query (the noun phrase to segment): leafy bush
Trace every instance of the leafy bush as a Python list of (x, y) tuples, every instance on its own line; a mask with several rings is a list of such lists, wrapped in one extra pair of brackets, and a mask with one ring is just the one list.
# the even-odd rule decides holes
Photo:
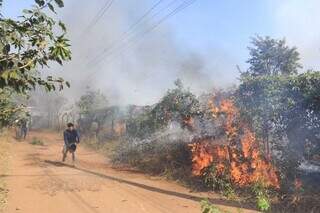
[(116, 165), (122, 164), (131, 166), (145, 172), (153, 174), (159, 174), (164, 175), (171, 178), (180, 179), (190, 178), (191, 174), (191, 154), (189, 149), (188, 144), (182, 134), (172, 135), (164, 133), (163, 134), (159, 134), (148, 139), (140, 140), (128, 140), (124, 141), (117, 147), (113, 156), (112, 157), (112, 162)]
[(55, 13), (56, 8), (62, 8), (64, 5), (62, 0), (35, 0), (35, 5), (30, 9), (23, 10), (22, 14), (15, 19), (7, 18), (0, 13), (0, 128), (12, 125), (12, 121), (19, 117), (19, 113), (24, 110), (24, 106), (19, 106), (13, 103), (13, 95), (24, 95), (39, 86), (49, 91), (55, 90), (58, 87), (61, 91), (65, 86), (70, 87), (69, 83), (60, 77), (56, 78), (52, 76), (47, 76), (38, 68), (49, 67), (49, 63), (56, 62), (62, 65), (64, 61), (71, 60), (71, 52), (69, 48), (69, 42), (66, 38), (66, 28), (64, 24), (49, 15), (49, 11)]
[(167, 91), (167, 92), (158, 103), (153, 106), (151, 110), (147, 110), (140, 115), (136, 117), (129, 119), (128, 124), (128, 133), (130, 137), (146, 138), (153, 134), (166, 128), (171, 121), (175, 121), (179, 123), (182, 128), (189, 128), (186, 121), (191, 118), (200, 113), (200, 105), (198, 100), (195, 95), (190, 92), (189, 90), (184, 88), (182, 83), (179, 79), (175, 81), (175, 88)]
[(288, 188), (284, 185), (291, 181), (293, 181), (300, 163), (306, 155), (306, 147), (311, 148), (308, 154), (311, 159), (313, 157), (312, 150), (319, 150), (319, 146), (320, 116), (320, 104), (319, 100), (320, 84), (320, 72), (313, 71), (309, 71), (301, 74), (289, 76), (283, 75), (278, 75), (251, 77), (243, 78), (241, 83), (236, 93), (236, 100), (242, 116), (252, 127), (257, 136), (263, 143), (264, 149), (267, 156), (273, 155), (273, 158), (281, 175), (282, 181), (282, 189)]
[(268, 191), (266, 187), (262, 182), (259, 182), (252, 186), (252, 192), (255, 194), (256, 198), (256, 202), (258, 209), (262, 211), (266, 211), (270, 209), (271, 206), (268, 194)]
[(234, 188), (231, 183), (230, 177), (226, 176), (228, 175), (221, 176), (223, 175), (218, 175), (217, 171), (215, 166), (209, 166), (203, 174), (203, 179), (206, 186), (212, 190), (221, 192), (223, 195), (229, 199), (234, 199), (236, 196)]
[(201, 212), (204, 213), (229, 213), (225, 211), (224, 211), (210, 203), (206, 198), (204, 201), (203, 199), (200, 203), (201, 207)]

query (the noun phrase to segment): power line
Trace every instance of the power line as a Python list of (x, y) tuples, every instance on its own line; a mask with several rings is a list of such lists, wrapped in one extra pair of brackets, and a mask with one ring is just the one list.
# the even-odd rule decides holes
[[(104, 57), (104, 55), (107, 55), (108, 56), (112, 54), (118, 50), (116, 49), (120, 49), (124, 47), (121, 47), (127, 44), (125, 43), (129, 43), (135, 37), (139, 36), (141, 33), (140, 34), (132, 35), (135, 32), (130, 32), (128, 36), (123, 38), (117, 43), (113, 45), (111, 45), (111, 48), (106, 48), (96, 57), (89, 61), (88, 66), (93, 65), (100, 61), (100, 58)], [(151, 16), (150, 19), (151, 19), (155, 17), (160, 14), (164, 10), (170, 9), (170, 7), (178, 0), (171, 0), (166, 6), (156, 13)], [(180, 5), (171, 12), (173, 12), (178, 9), (184, 6), (190, 2), (190, 0), (183, 0)], [(165, 20), (160, 20), (160, 23), (158, 24), (159, 20), (155, 25), (157, 26), (151, 26), (152, 30), (155, 28), (163, 22)], [(164, 19), (168, 18), (167, 15), (164, 17)], [(142, 32), (142, 33), (143, 34), (145, 31)], [(168, 15), (171, 16), (169, 13)], [(195, 0), (191, 0), (193, 1)]]
[[(92, 62), (100, 56), (114, 48), (120, 43), (126, 39), (126, 35), (127, 36), (131, 35), (134, 31), (133, 30), (157, 7), (163, 0), (159, 0), (154, 4), (134, 23), (123, 33), (122, 34), (119, 38), (112, 42), (110, 43), (112, 44), (105, 48), (104, 48), (102, 52), (91, 60)], [(89, 61), (88, 65), (92, 64)], [(152, 15), (151, 19), (153, 17)], [(172, 0), (175, 1), (177, 0)]]
[(124, 35), (128, 34), (131, 30), (135, 28), (138, 24), (142, 22), (144, 18), (148, 16), (162, 1), (163, 3), (163, 0), (160, 0), (156, 2), (150, 9), (146, 11), (146, 13), (141, 16), (135, 23), (131, 25), (127, 31), (122, 35)]
[(103, 6), (98, 12), (92, 20), (88, 26), (84, 31), (83, 33), (85, 33), (91, 30), (99, 21), (106, 13), (110, 8), (112, 5), (114, 1), (115, 0), (107, 0), (104, 4)]
[(117, 52), (121, 52), (121, 51), (126, 49), (131, 43), (140, 41), (140, 40), (153, 30), (158, 27), (158, 26), (169, 18), (175, 15), (181, 11), (188, 7), (196, 1), (197, 0), (186, 0), (182, 2), (182, 3), (169, 13), (163, 17), (154, 24), (152, 26), (141, 33), (139, 34), (137, 34), (131, 37), (119, 48), (112, 51), (104, 57), (104, 54), (101, 54), (100, 61), (98, 58), (98, 60), (95, 64), (99, 63), (100, 62), (105, 58), (110, 56)]
[[(181, 11), (185, 9), (198, 0), (185, 0), (177, 7), (169, 13), (156, 22), (156, 23), (146, 30), (141, 33), (142, 34), (137, 34), (134, 36), (128, 39), (126, 43), (121, 47), (111, 52), (107, 55), (104, 57), (105, 51), (101, 52), (103, 53), (99, 55), (101, 56), (96, 57), (97, 60), (95, 64), (92, 65), (94, 66), (101, 62), (104, 58), (112, 56), (113, 55), (118, 52), (119, 53), (120, 53), (126, 49), (131, 44), (136, 41), (136, 43), (139, 41), (149, 33), (156, 28), (162, 23), (169, 18), (175, 15)], [(94, 76), (97, 72), (93, 72), (89, 78), (89, 80)], [(97, 58), (99, 57), (100, 59)]]
[[(185, 0), (177, 7), (157, 22), (150, 28), (146, 30), (142, 33), (140, 39), (139, 36), (141, 34), (135, 35), (136, 36), (130, 38), (125, 45), (117, 49), (109, 54), (105, 57), (100, 59), (94, 64), (91, 66), (95, 66), (101, 62), (104, 58), (109, 57), (113, 55), (115, 55), (116, 52), (121, 53), (131, 44), (134, 44), (131, 42), (135, 41), (139, 41), (145, 36), (157, 27), (167, 19), (173, 16), (186, 8), (195, 2), (197, 0)], [(92, 73), (87, 80), (91, 80), (97, 72), (98, 71), (96, 71)]]

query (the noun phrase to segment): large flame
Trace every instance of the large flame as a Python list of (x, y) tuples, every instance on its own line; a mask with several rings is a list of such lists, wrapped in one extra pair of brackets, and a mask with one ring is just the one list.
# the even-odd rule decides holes
[(208, 140), (209, 139), (198, 140), (190, 146), (193, 155), (192, 159), (193, 163), (193, 174), (197, 176), (202, 175), (205, 168), (213, 165), (217, 171), (217, 175), (220, 175), (228, 173), (230, 175), (231, 181), (241, 187), (250, 185), (259, 181), (263, 181), (268, 186), (279, 188), (279, 182), (276, 170), (271, 163), (264, 157), (260, 151), (258, 141), (252, 131), (244, 124), (239, 121), (239, 111), (231, 100), (223, 100), (220, 105), (220, 107), (215, 106), (212, 101), (209, 103), (212, 114), (214, 118), (215, 118), (224, 113), (225, 117), (224, 127), (227, 138), (227, 145), (217, 145), (214, 139)]

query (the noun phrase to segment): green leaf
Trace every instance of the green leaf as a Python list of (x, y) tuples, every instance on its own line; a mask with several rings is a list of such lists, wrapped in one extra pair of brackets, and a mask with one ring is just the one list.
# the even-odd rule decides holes
[(4, 79), (6, 84), (8, 84), (8, 82), (9, 72), (4, 72), (1, 74), (1, 78)]
[(70, 88), (70, 83), (67, 81), (65, 82), (67, 87)]
[(48, 6), (51, 11), (55, 13), (56, 13), (54, 8), (52, 4), (50, 3), (48, 3)]
[(43, 0), (35, 0), (36, 3), (41, 7), (45, 5), (45, 1)]
[(10, 51), (10, 44), (6, 44), (3, 48), (3, 50), (4, 54), (8, 54)]
[(61, 8), (61, 7), (65, 7), (64, 6), (63, 0), (54, 0), (57, 5)]
[(11, 77), (9, 78), (16, 79), (20, 79), (17, 72), (16, 71), (12, 71), (14, 72), (11, 72), (9, 76)]
[(58, 23), (61, 28), (65, 33), (66, 31), (66, 29), (65, 24), (60, 21), (58, 22), (60, 23)]

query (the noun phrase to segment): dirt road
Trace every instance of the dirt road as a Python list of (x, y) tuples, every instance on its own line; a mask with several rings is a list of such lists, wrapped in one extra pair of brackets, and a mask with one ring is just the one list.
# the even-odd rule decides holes
[[(125, 212), (136, 213), (170, 213), (168, 212), (179, 213), (200, 212), (199, 200), (208, 195), (199, 193), (190, 193), (188, 189), (182, 187), (175, 183), (137, 173), (126, 171), (121, 171), (113, 169), (104, 157), (88, 149), (79, 146), (77, 153), (77, 160), (75, 167), (71, 166), (70, 156), (65, 164), (61, 163), (61, 147), (62, 141), (61, 137), (57, 134), (45, 132), (33, 132), (28, 138), (37, 137), (46, 143), (42, 146), (36, 145), (30, 145), (30, 141), (20, 142), (13, 142), (11, 145), (11, 155), (10, 170), (8, 174), (2, 174), (0, 178), (5, 178), (9, 189), (8, 204), (5, 212), (12, 213), (59, 213), (63, 212), (72, 213), (111, 213), (115, 212), (120, 213)], [(213, 201), (229, 212), (255, 212), (248, 210), (241, 210), (237, 207), (232, 207), (232, 203), (226, 205), (220, 199), (212, 197)]]

